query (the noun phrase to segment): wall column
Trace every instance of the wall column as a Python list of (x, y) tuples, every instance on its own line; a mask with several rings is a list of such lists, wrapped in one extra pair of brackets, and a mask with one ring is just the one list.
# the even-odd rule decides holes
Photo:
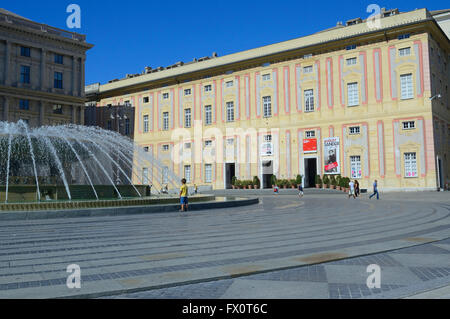
[(6, 42), (5, 61), (5, 72), (3, 81), (4, 81), (5, 86), (11, 85), (10, 84), (10, 79), (9, 81), (10, 75), (9, 76), (10, 70), (10, 64), (11, 46), (11, 42), (7, 41)]
[(3, 113), (3, 119), (4, 121), (8, 121), (9, 117), (9, 98), (6, 96), (4, 96)]
[(46, 70), (46, 51), (45, 49), (41, 49), (41, 62), (40, 87), (42, 91), (45, 91), (47, 86), (47, 82), (45, 70)]

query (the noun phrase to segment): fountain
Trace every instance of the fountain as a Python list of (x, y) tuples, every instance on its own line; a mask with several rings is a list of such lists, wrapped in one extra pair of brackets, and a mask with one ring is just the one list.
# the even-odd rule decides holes
[[(159, 191), (167, 184), (170, 189), (178, 189), (180, 178), (170, 171), (164, 184), (162, 180), (163, 163), (137, 145), (130, 139), (115, 132), (93, 127), (70, 125), (29, 128), (25, 122), (20, 121), (16, 123), (0, 122), (0, 203), (12, 203), (89, 200), (143, 198), (152, 195), (160, 196)], [(144, 167), (152, 176), (143, 178)], [(152, 185), (150, 192), (148, 185), (142, 184), (148, 180)]]

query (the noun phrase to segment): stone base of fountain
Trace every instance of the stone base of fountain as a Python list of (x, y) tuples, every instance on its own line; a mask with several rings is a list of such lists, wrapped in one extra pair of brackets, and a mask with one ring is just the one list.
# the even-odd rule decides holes
[[(8, 203), (25, 203), (36, 202), (38, 198), (35, 185), (10, 185), (8, 188)], [(69, 199), (64, 185), (40, 185), (41, 198), (41, 202), (52, 201), (65, 201)], [(91, 185), (70, 185), (71, 199), (74, 200), (95, 200), (97, 199)], [(136, 188), (142, 196), (149, 195), (149, 191), (145, 185), (115, 185), (123, 198), (135, 197), (139, 197), (135, 189)], [(118, 199), (117, 193), (113, 186), (109, 185), (94, 185), (96, 191), (99, 199)], [(0, 202), (6, 202), (6, 186), (0, 186)]]
[[(83, 200), (61, 201), (47, 201), (24, 203), (16, 203), (0, 204), (0, 211), (23, 211), (27, 212), (38, 211), (62, 210), (85, 209), (115, 207), (156, 205), (179, 204), (179, 198), (172, 196), (159, 196), (137, 198), (101, 200)], [(212, 195), (197, 195), (189, 198), (190, 203), (191, 202), (213, 201), (216, 197)]]

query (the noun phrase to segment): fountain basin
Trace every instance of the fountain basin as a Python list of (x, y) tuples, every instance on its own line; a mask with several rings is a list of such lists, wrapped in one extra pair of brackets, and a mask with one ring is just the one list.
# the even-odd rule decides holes
[[(177, 212), (180, 208), (178, 197), (160, 197), (125, 199), (118, 200), (64, 201), (45, 203), (28, 203), (6, 204), (0, 204), (0, 220), (21, 220), (42, 219), (61, 218), (84, 217), (111, 216), (171, 212)], [(221, 208), (237, 207), (258, 204), (259, 198), (223, 197), (216, 197), (213, 195), (196, 195), (189, 198), (189, 211), (204, 210), (213, 210)]]

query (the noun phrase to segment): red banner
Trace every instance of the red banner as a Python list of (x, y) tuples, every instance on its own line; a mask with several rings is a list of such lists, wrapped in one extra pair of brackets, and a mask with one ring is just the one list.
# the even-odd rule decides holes
[(303, 151), (306, 152), (317, 152), (317, 139), (313, 138), (315, 139), (304, 139), (303, 142)]

